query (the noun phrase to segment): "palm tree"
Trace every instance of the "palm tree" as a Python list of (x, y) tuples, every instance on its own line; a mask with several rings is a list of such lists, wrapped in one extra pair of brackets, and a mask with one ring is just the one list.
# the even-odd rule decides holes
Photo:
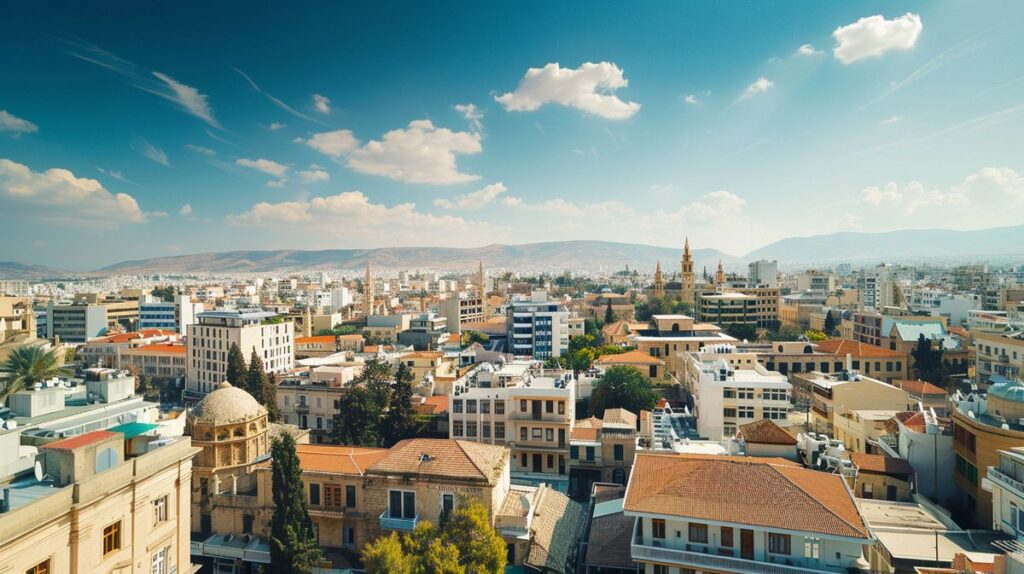
[(11, 394), (32, 386), (36, 383), (60, 376), (69, 376), (73, 373), (61, 365), (56, 349), (47, 350), (37, 345), (25, 345), (12, 350), (4, 363), (0, 363), (0, 405), (2, 405)]

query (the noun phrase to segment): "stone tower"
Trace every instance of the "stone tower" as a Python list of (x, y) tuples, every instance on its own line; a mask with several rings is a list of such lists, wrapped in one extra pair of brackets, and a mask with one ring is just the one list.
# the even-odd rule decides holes
[(371, 271), (369, 262), (367, 262), (366, 266), (363, 290), (363, 311), (364, 317), (368, 317), (373, 314), (374, 302), (374, 288), (371, 275)]
[(693, 269), (694, 264), (687, 236), (685, 243), (683, 256), (681, 262), (680, 285), (680, 297), (683, 302), (692, 305), (695, 303), (695, 297), (696, 281)]
[(654, 277), (653, 293), (654, 297), (659, 298), (664, 297), (664, 278), (660, 262), (658, 260)]
[(723, 266), (722, 261), (720, 260), (716, 271), (715, 280), (716, 287), (720, 290), (724, 286), (725, 280), (725, 274)]

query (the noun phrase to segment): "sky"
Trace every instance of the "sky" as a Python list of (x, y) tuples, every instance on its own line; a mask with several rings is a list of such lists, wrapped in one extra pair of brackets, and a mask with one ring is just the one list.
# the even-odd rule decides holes
[(783, 237), (837, 232), (925, 228), (976, 229), (1024, 223), (1024, 3), (1015, 0), (970, 2), (665, 2), (636, 3), (209, 2), (17, 2), (6, 7), (0, 33), (0, 259), (86, 271), (126, 259), (247, 249), (311, 249), (404, 246), (465, 246), (597, 238), (673, 247), (714, 247), (738, 256)]

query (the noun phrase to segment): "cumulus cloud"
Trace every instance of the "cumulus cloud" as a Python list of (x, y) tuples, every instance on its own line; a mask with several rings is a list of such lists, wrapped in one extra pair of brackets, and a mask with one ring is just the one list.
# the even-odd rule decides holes
[(299, 138), (295, 140), (336, 159), (346, 158), (348, 167), (360, 173), (383, 176), (391, 179), (410, 183), (443, 184), (462, 183), (477, 180), (479, 176), (460, 172), (457, 165), (457, 155), (479, 153), (482, 149), (480, 132), (461, 132), (437, 127), (429, 120), (416, 120), (409, 123), (407, 128), (388, 131), (380, 140), (372, 140), (361, 146), (350, 130), (340, 130), (315, 134), (307, 140)]
[(0, 132), (8, 132), (12, 133), (16, 136), (22, 133), (34, 133), (38, 131), (38, 127), (33, 123), (27, 120), (18, 117), (4, 110), (0, 110)]
[(178, 212), (181, 216), (188, 216), (192, 214), (193, 210), (192, 206), (187, 203), (182, 205)]
[(167, 154), (160, 148), (143, 139), (140, 139), (132, 145), (133, 149), (144, 157), (162, 165), (167, 166), (169, 165), (169, 160)]
[(166, 85), (167, 91), (153, 91), (153, 93), (177, 104), (186, 111), (213, 126), (220, 127), (208, 102), (208, 97), (202, 94), (195, 88), (188, 86), (161, 72), (155, 71), (151, 73)]
[(271, 160), (261, 158), (255, 159), (239, 158), (235, 163), (240, 166), (251, 168), (276, 177), (283, 177), (287, 174), (288, 166), (282, 164)]
[(862, 18), (851, 24), (837, 28), (833, 33), (836, 44), (833, 50), (833, 56), (844, 64), (849, 64), (861, 60), (880, 56), (892, 50), (910, 50), (915, 46), (923, 28), (920, 16), (911, 12), (890, 20), (885, 19), (881, 14)]
[(475, 104), (470, 103), (468, 104), (457, 104), (452, 107), (469, 122), (471, 127), (475, 130), (478, 131), (482, 130), (482, 119), (484, 115), (483, 111), (477, 108)]
[(686, 104), (695, 105), (699, 103), (699, 102), (695, 94), (687, 94), (683, 99)]
[(814, 56), (823, 54), (824, 52), (821, 50), (816, 49), (813, 45), (809, 44), (803, 44), (795, 51), (794, 56)]
[(325, 96), (318, 94), (313, 94), (312, 98), (313, 102), (313, 107), (317, 112), (325, 114), (331, 112), (330, 99)]
[(351, 130), (345, 129), (341, 129), (332, 131), (317, 133), (308, 139), (296, 138), (294, 142), (304, 144), (311, 148), (324, 154), (336, 158), (348, 153), (357, 148), (360, 143), (358, 139), (356, 139)]
[(606, 62), (594, 63), (588, 62), (575, 69), (562, 67), (557, 63), (550, 63), (541, 68), (529, 68), (515, 91), (494, 97), (507, 111), (535, 111), (545, 104), (552, 103), (574, 108), (606, 119), (619, 120), (629, 119), (640, 110), (640, 103), (624, 101), (613, 93), (617, 90), (628, 86), (623, 70), (613, 63)]
[(309, 169), (296, 172), (300, 182), (303, 183), (312, 183), (330, 181), (330, 174), (324, 170), (317, 167), (312, 167)]
[(34, 172), (28, 166), (6, 159), (0, 159), (0, 197), (5, 198), (3, 212), (12, 213), (25, 211), (42, 220), (57, 221), (103, 227), (114, 227), (120, 224), (145, 222), (145, 215), (132, 195), (121, 193), (112, 193), (104, 188), (96, 179), (76, 177), (69, 169), (52, 168), (42, 172)]
[(500, 182), (486, 186), (477, 191), (457, 196), (451, 200), (440, 198), (434, 200), (434, 205), (441, 208), (451, 210), (474, 210), (479, 209), (497, 200), (499, 196), (507, 191), (507, 187), (503, 183)]

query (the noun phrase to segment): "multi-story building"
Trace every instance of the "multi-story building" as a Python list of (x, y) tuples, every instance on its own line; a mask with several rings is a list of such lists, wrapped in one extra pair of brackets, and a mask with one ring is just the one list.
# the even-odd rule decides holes
[(120, 362), (118, 367), (128, 369), (135, 369), (138, 373), (159, 381), (184, 381), (186, 374), (187, 350), (184, 344), (176, 343), (159, 343), (121, 350), (119, 354)]
[(984, 469), (992, 499), (992, 515), (991, 528), (1004, 533), (1017, 540), (1024, 538), (1024, 492), (1024, 448), (1020, 446), (998, 451), (998, 462)]
[(292, 322), (276, 322), (271, 319), (277, 316), (273, 313), (255, 310), (204, 311), (197, 316), (197, 323), (190, 326), (187, 339), (187, 366), (185, 400), (194, 402), (216, 388), (219, 383), (224, 382), (227, 369), (227, 357), (232, 344), (237, 345), (248, 362), (254, 350), (261, 358), (268, 373), (282, 373), (292, 368), (294, 363), (294, 326)]
[(638, 350), (651, 356), (662, 358), (668, 371), (673, 374), (679, 373), (682, 367), (684, 354), (698, 350), (706, 345), (721, 343), (736, 343), (736, 339), (722, 332), (721, 328), (713, 324), (696, 322), (692, 316), (680, 315), (653, 315), (647, 329), (634, 330), (630, 337)]
[(836, 279), (835, 275), (827, 271), (817, 271), (814, 270), (801, 273), (796, 276), (796, 290), (800, 292), (805, 292), (809, 291), (826, 295), (831, 293), (836, 290)]
[(530, 362), (513, 362), (497, 369), (485, 364), (464, 386), (456, 385), (450, 395), (449, 436), (453, 438), (507, 446), (511, 451), (513, 478), (520, 483), (548, 483), (563, 491), (567, 489), (568, 473), (569, 438), (575, 424), (575, 385), (569, 376), (546, 377)]
[(692, 393), (697, 417), (697, 430), (701, 437), (716, 441), (734, 437), (739, 426), (760, 419), (786, 421), (791, 408), (790, 395), (792, 386), (785, 376), (777, 372), (769, 371), (759, 364), (754, 353), (738, 353), (733, 345), (722, 344), (707, 346), (686, 356), (687, 363), (682, 380), (685, 387)]
[(758, 285), (763, 285), (767, 287), (778, 287), (778, 268), (777, 261), (764, 259), (748, 263), (748, 281), (753, 284)]
[(1024, 331), (998, 333), (978, 332), (972, 334), (976, 364), (976, 381), (979, 385), (988, 386), (993, 376), (1003, 377), (1009, 379), (1020, 379), (1024, 373)]
[(601, 418), (593, 417), (576, 421), (570, 436), (569, 475), (569, 494), (577, 499), (584, 499), (591, 494), (593, 483), (612, 483), (625, 486), (631, 470), (636, 451), (637, 425), (637, 415), (620, 408), (605, 410)]
[(0, 279), (0, 296), (10, 296), (23, 297), (31, 295), (31, 289), (29, 281), (15, 280), (6, 280)]
[[(159, 574), (190, 571), (189, 502), (192, 457), (199, 451), (186, 439), (126, 443), (126, 433), (98, 430), (48, 443), (39, 449), (37, 473), (33, 473), (33, 458), (19, 458), (18, 442), (20, 430), (0, 430), (0, 483), (4, 484), (0, 513), (0, 559), (4, 571), (29, 574), (113, 572), (148, 572)], [(128, 445), (139, 444), (139, 451)]]
[(889, 382), (899, 379), (906, 379), (908, 375), (908, 359), (906, 353), (844, 339), (830, 339), (823, 341), (813, 342), (797, 341), (747, 345), (742, 348), (756, 353), (759, 362), (771, 371), (776, 371), (791, 377), (796, 374), (817, 371), (824, 373), (842, 372), (848, 355), (851, 360), (851, 368), (872, 377)]
[(439, 314), (445, 318), (448, 332), (453, 333), (462, 333), (462, 325), (485, 321), (483, 296), (478, 292), (451, 294), (439, 301)]
[(149, 295), (144, 295), (139, 301), (139, 329), (159, 329), (176, 331), (183, 334), (188, 332), (188, 326), (194, 323), (196, 314), (203, 312), (204, 307), (202, 303), (193, 303), (190, 295), (184, 294), (175, 295), (174, 301), (164, 301)]
[(645, 574), (664, 574), (680, 572), (803, 574), (854, 571), (873, 538), (847, 485), (840, 475), (820, 472), (777, 459), (713, 455), (657, 454), (644, 452), (637, 455), (623, 506), (626, 515), (636, 519), (631, 538), (631, 556)]
[(695, 317), (698, 321), (712, 323), (723, 326), (738, 325), (758, 326), (757, 300), (754, 296), (738, 292), (700, 292), (696, 294)]
[(795, 375), (796, 386), (807, 390), (810, 397), (809, 422), (816, 432), (823, 432), (830, 435), (834, 432), (837, 417), (841, 417), (855, 411), (886, 411), (899, 412), (911, 410), (912, 404), (906, 391), (876, 379), (861, 375), (848, 367), (845, 371), (829, 374), (816, 371)]
[(568, 350), (569, 335), (567, 322), (570, 315), (559, 301), (549, 300), (547, 291), (534, 290), (529, 297), (515, 297), (509, 302), (507, 310), (507, 323), (509, 351), (516, 356), (530, 356), (541, 359), (559, 357)]
[(56, 305), (51, 301), (47, 307), (46, 329), (45, 338), (51, 339), (58, 338), (62, 341), (72, 343), (84, 343), (89, 339), (103, 335), (108, 328), (107, 307), (101, 304), (78, 304)]

